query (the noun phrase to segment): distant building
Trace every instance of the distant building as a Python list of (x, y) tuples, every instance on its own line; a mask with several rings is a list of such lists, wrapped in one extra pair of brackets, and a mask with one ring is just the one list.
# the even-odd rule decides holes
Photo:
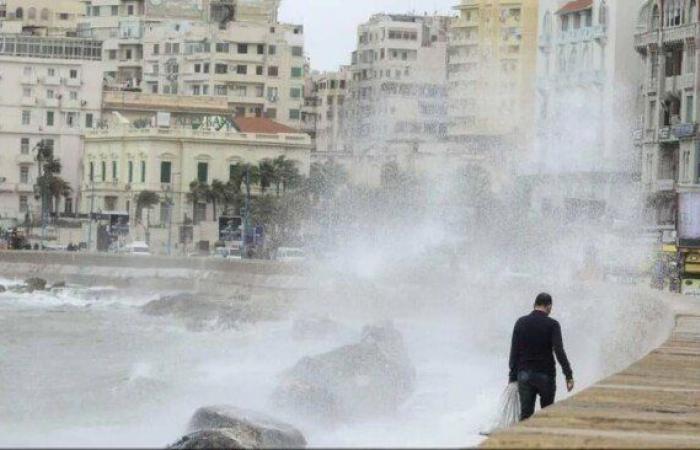
[(0, 34), (0, 146), (3, 150), (0, 154), (0, 218), (6, 222), (22, 222), (27, 214), (40, 218), (41, 203), (35, 199), (34, 186), (38, 173), (36, 159), (38, 142), (43, 141), (53, 147), (55, 156), (60, 159), (62, 166), (60, 175), (71, 185), (72, 193), (59, 197), (59, 212), (70, 214), (75, 212), (80, 198), (79, 188), (81, 179), (80, 164), (83, 143), (82, 136), (85, 130), (95, 128), (101, 119), (102, 79), (100, 69), (102, 47), (100, 41), (61, 37), (45, 37), (15, 34)]
[(357, 49), (352, 53), (350, 96), (345, 102), (348, 114), (347, 123), (352, 150), (355, 155), (385, 155), (391, 151), (392, 140), (407, 140), (415, 143), (440, 141), (447, 135), (447, 95), (446, 82), (447, 34), (450, 17), (388, 14), (378, 14), (371, 17), (369, 21), (359, 26)]
[(304, 35), (302, 26), (277, 23), (278, 0), (226, 1), (222, 0), (200, 3), (187, 0), (152, 1), (108, 0), (86, 0), (86, 17), (79, 27), (79, 35), (104, 40), (103, 58), (106, 89), (139, 91), (154, 94), (196, 96), (213, 96), (226, 98), (235, 114), (240, 117), (266, 117), (296, 128), (301, 128), (301, 111), (303, 104), (304, 66)]
[(41, 36), (64, 37), (76, 37), (76, 30), (78, 19), (84, 14), (84, 9), (79, 0), (0, 0), (0, 32), (9, 33), (21, 33)]
[(340, 70), (334, 72), (312, 73), (308, 75), (305, 87), (305, 101), (302, 113), (303, 130), (310, 134), (314, 139), (314, 151), (320, 153), (327, 153), (330, 157), (334, 154), (348, 152), (351, 144), (348, 140), (348, 126), (346, 102), (348, 101), (350, 91), (351, 73), (348, 66), (341, 66)]

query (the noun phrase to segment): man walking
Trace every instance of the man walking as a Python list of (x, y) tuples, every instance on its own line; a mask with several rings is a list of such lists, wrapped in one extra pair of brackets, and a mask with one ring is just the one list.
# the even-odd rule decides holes
[(534, 413), (536, 396), (539, 395), (541, 409), (550, 406), (554, 401), (556, 391), (554, 354), (562, 367), (566, 380), (567, 389), (570, 393), (574, 387), (574, 382), (571, 368), (564, 349), (560, 325), (557, 321), (549, 317), (552, 309), (552, 297), (546, 293), (541, 293), (536, 298), (533, 312), (528, 315), (522, 317), (516, 322), (513, 333), (509, 364), (510, 368), (509, 379), (511, 383), (517, 381), (521, 407), (521, 420), (527, 419)]

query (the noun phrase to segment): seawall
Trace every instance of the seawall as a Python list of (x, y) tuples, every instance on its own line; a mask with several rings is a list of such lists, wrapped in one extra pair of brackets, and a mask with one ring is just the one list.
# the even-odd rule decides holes
[(669, 301), (677, 320), (672, 335), (663, 345), (626, 369), (605, 379), (567, 399), (537, 413), (530, 419), (510, 428), (495, 433), (482, 444), (481, 448), (700, 448), (700, 299), (679, 296)]
[(211, 292), (227, 292), (233, 289), (245, 288), (254, 291), (285, 290), (304, 290), (305, 286), (304, 266), (266, 261), (240, 261), (211, 258), (190, 257), (192, 258), (77, 253), (65, 252), (0, 251), (0, 277), (25, 279), (36, 275), (52, 282), (61, 281), (94, 285), (107, 284), (119, 287), (140, 287), (154, 289), (205, 290)]

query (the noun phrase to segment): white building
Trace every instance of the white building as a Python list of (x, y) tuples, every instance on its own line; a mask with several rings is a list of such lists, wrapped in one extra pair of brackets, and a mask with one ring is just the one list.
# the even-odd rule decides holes
[(72, 194), (61, 199), (60, 212), (73, 213), (79, 201), (80, 167), (84, 131), (97, 125), (100, 118), (102, 86), (99, 62), (101, 58), (101, 42), (72, 38), (27, 36), (15, 34), (0, 35), (0, 146), (3, 150), (0, 154), (0, 217), (5, 219), (22, 221), (28, 212), (38, 217), (41, 203), (34, 198), (34, 184), (38, 175), (36, 159), (36, 145), (43, 140), (53, 146), (55, 156), (60, 159), (62, 166), (61, 177), (71, 184)]
[(277, 23), (278, 0), (193, 2), (188, 0), (170, 0), (166, 2), (147, 0), (86, 0), (86, 21), (80, 25), (79, 35), (104, 40), (105, 83), (109, 89), (123, 89), (170, 95), (214, 96), (227, 98), (233, 111), (241, 117), (267, 117), (296, 128), (301, 128), (301, 111), (303, 104), (304, 64), (304, 35), (302, 26)]
[(633, 141), (635, 114), (635, 97), (642, 71), (632, 49), (637, 15), (629, 13), (639, 6), (639, 0), (574, 0), (541, 0), (539, 11), (539, 54), (537, 66), (537, 133), (535, 151), (527, 171), (542, 180), (535, 192), (535, 207), (543, 214), (571, 223), (611, 221), (618, 213), (623, 202), (621, 192), (638, 173), (638, 158)]
[(378, 14), (371, 17), (369, 21), (359, 26), (357, 50), (352, 54), (352, 82), (350, 86), (351, 98), (347, 102), (352, 145), (352, 152), (359, 154), (387, 154), (395, 140), (419, 143), (441, 141), (447, 134), (447, 88), (446, 84), (447, 52), (447, 35), (450, 16), (429, 16)]
[(350, 146), (348, 139), (348, 127), (346, 102), (349, 97), (351, 78), (350, 67), (342, 66), (338, 71), (320, 73), (316, 72), (308, 75), (305, 86), (305, 102), (302, 114), (303, 130), (310, 134), (314, 140), (314, 152), (330, 155), (349, 152)]

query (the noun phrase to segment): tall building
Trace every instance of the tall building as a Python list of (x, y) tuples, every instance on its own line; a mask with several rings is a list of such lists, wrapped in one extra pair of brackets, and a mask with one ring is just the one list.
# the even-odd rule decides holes
[(452, 152), (466, 154), (483, 161), (500, 166), (499, 170), (503, 171), (504, 152), (512, 149), (525, 150), (532, 136), (534, 101), (534, 84), (537, 53), (537, 0), (463, 0), (456, 7), (460, 16), (453, 21), (450, 28), (448, 81), (449, 85), (449, 117), (448, 136), (452, 144)]
[(0, 34), (0, 45), (0, 146), (3, 150), (0, 154), (0, 218), (9, 222), (23, 221), (27, 213), (39, 218), (41, 207), (40, 201), (35, 199), (34, 188), (38, 174), (36, 158), (40, 140), (52, 147), (62, 166), (60, 176), (70, 184), (72, 190), (59, 198), (59, 213), (75, 213), (79, 199), (80, 163), (84, 131), (97, 126), (101, 112), (102, 79), (100, 69), (101, 41), (61, 37), (45, 37), (16, 34)]
[(620, 218), (621, 193), (638, 174), (638, 160), (632, 139), (635, 119), (635, 98), (642, 70), (632, 49), (637, 16), (629, 13), (639, 5), (638, 0), (542, 0), (540, 4), (539, 53), (537, 72), (537, 132), (535, 149), (528, 172), (543, 178), (536, 191), (536, 208), (545, 215), (555, 216), (567, 223), (599, 223)]
[(385, 155), (392, 152), (393, 143), (409, 141), (418, 144), (425, 142), (438, 142), (447, 134), (446, 79), (447, 32), (450, 18), (446, 16), (376, 14), (358, 28), (357, 50), (353, 52), (351, 65), (352, 79), (350, 86), (351, 98), (346, 103), (352, 148), (352, 153)]
[(233, 113), (240, 117), (267, 117), (296, 128), (301, 128), (301, 109), (303, 104), (304, 64), (304, 35), (302, 26), (277, 23), (278, 0), (221, 0), (201, 3), (188, 0), (170, 0), (166, 2), (155, 0), (86, 0), (86, 21), (80, 25), (80, 35), (104, 40), (105, 85), (107, 89), (132, 90), (158, 94), (226, 97)]
[(638, 12), (638, 32), (635, 37), (634, 44), (644, 66), (644, 78), (641, 84), (642, 116), (636, 136), (642, 152), (642, 180), (647, 193), (653, 221), (665, 242), (676, 243), (676, 237), (682, 240), (699, 238), (697, 209), (692, 209), (693, 204), (697, 204), (700, 184), (700, 161), (697, 119), (698, 97), (698, 40), (700, 36), (698, 25), (698, 6), (695, 0), (671, 2), (645, 1)]

